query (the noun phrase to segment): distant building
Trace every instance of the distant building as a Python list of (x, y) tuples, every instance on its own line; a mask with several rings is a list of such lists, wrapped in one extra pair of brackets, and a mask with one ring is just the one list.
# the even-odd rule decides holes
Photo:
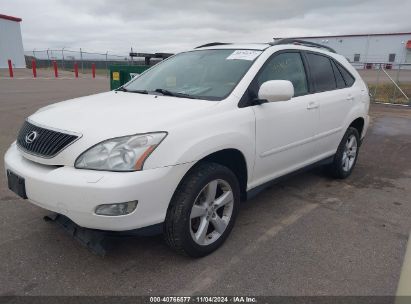
[(369, 34), (359, 35), (349, 35), (327, 36), (301, 37), (293, 37), (295, 38), (326, 45), (333, 48), (340, 54), (346, 57), (354, 65), (360, 66), (366, 63), (375, 63), (394, 64), (407, 63), (411, 64), (411, 32), (406, 33)]
[(8, 59), (12, 60), (13, 67), (18, 68), (26, 68), (23, 45), (20, 24), (22, 20), (21, 18), (14, 17), (0, 14), (0, 68), (8, 68)]

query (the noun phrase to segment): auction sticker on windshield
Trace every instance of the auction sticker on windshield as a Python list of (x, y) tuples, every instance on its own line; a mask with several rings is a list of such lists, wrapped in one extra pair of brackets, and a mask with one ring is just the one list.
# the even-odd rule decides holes
[(251, 50), (236, 50), (225, 59), (230, 60), (248, 60), (252, 61), (253, 60), (261, 54), (261, 51)]

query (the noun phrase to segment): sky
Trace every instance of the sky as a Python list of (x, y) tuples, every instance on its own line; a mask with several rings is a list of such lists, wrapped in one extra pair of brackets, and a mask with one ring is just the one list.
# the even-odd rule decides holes
[(289, 0), (157, 0), (153, 1), (143, 0), (83, 0), (0, 0), (0, 13), (23, 18), (21, 25), (24, 49), (28, 51), (35, 49), (60, 48), (64, 47), (68, 49), (115, 53), (123, 55), (128, 53), (131, 47), (138, 52), (177, 52), (210, 42), (269, 42), (275, 37), (290, 37), (324, 35), (402, 32), (411, 32), (411, 24), (410, 20), (411, 4), (410, 0)]

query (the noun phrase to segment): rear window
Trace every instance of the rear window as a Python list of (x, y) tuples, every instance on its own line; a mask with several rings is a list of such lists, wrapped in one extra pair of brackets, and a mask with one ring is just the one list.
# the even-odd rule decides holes
[(342, 65), (337, 62), (336, 64), (343, 77), (347, 87), (352, 86), (355, 81), (355, 79)]
[(337, 87), (336, 81), (334, 76), (334, 72), (332, 68), (331, 62), (329, 58), (318, 54), (308, 53), (307, 56), (309, 63), (312, 78), (313, 78), (315, 85), (316, 92), (320, 92), (332, 90), (336, 89)]
[(331, 61), (335, 77), (336, 83), (337, 83), (337, 87), (338, 89), (345, 88), (346, 86), (346, 84), (342, 75), (340, 71), (337, 67), (334, 61)]

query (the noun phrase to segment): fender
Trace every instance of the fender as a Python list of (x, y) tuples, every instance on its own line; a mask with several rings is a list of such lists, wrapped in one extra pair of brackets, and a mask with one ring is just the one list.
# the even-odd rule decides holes
[(198, 119), (196, 124), (182, 124), (170, 130), (168, 135), (147, 160), (143, 169), (152, 169), (158, 167), (171, 166), (185, 163), (196, 162), (213, 153), (226, 149), (235, 149), (239, 151), (243, 154), (246, 161), (249, 174), (252, 174), (254, 165), (255, 155), (255, 118), (254, 113), (251, 108), (238, 109), (235, 105), (227, 104), (228, 108), (222, 109), (215, 115), (204, 118)]
[(368, 117), (366, 117), (364, 109), (364, 104), (360, 101), (358, 104), (353, 107), (347, 116), (346, 120), (344, 122), (344, 127), (340, 135), (340, 142), (346, 131), (353, 121), (354, 121), (359, 118), (362, 118), (364, 121), (364, 125), (363, 130), (361, 135), (360, 133), (360, 139), (363, 139), (367, 130), (368, 121)]

